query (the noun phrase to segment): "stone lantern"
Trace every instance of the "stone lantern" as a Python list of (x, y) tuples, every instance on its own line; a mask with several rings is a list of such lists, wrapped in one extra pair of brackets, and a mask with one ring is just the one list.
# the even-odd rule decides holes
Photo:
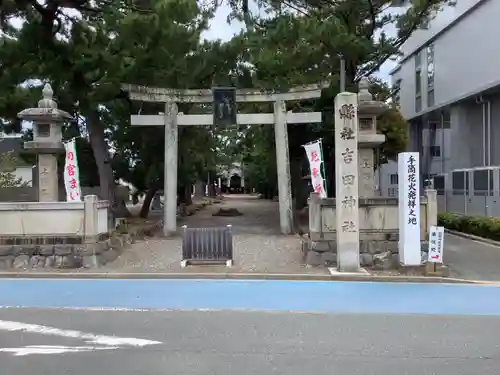
[(53, 91), (50, 84), (46, 83), (42, 91), (42, 98), (38, 103), (38, 107), (25, 109), (17, 114), (20, 119), (33, 122), (33, 141), (25, 142), (24, 147), (26, 150), (37, 154), (38, 184), (38, 201), (43, 202), (56, 202), (59, 200), (58, 187), (58, 178), (57, 155), (64, 152), (64, 147), (62, 141), (62, 127), (64, 123), (72, 118), (70, 114), (57, 108), (57, 104), (53, 99)]
[(385, 135), (381, 134), (377, 134), (377, 129), (376, 125), (377, 117), (387, 111), (389, 107), (386, 103), (379, 101), (375, 101), (369, 91), (369, 82), (365, 77), (359, 81), (358, 106), (358, 117), (359, 121), (358, 134), (358, 140), (359, 154), (358, 158), (359, 164), (358, 168), (359, 172), (359, 197), (373, 197), (377, 195), (375, 191), (375, 180), (374, 159), (375, 149), (379, 147), (385, 140)]

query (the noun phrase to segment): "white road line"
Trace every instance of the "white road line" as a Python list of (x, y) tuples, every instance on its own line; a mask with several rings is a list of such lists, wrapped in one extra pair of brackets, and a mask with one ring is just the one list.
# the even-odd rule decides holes
[(102, 347), (92, 346), (83, 346), (77, 347), (59, 346), (38, 345), (34, 346), (28, 346), (16, 348), (0, 348), (0, 352), (10, 353), (15, 356), (23, 356), (35, 354), (62, 354), (66, 353), (87, 352), (93, 351), (108, 350), (119, 349), (118, 347), (106, 346)]
[(85, 340), (86, 343), (99, 345), (112, 346), (125, 346), (142, 347), (152, 345), (162, 344), (162, 342), (143, 339), (133, 338), (125, 338), (113, 336), (107, 336), (81, 332), (76, 330), (66, 330), (40, 325), (9, 321), (0, 320), (0, 331), (19, 332), (23, 332), (55, 336)]

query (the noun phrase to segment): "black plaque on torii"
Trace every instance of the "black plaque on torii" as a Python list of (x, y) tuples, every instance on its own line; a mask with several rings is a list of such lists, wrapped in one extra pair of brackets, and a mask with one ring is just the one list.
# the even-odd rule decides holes
[(212, 87), (213, 105), (213, 125), (216, 127), (227, 127), (237, 125), (236, 91), (236, 88), (232, 87)]

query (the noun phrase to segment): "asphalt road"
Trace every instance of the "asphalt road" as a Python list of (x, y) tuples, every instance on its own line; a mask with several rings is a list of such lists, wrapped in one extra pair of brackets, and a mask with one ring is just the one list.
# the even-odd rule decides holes
[[(67, 310), (1, 309), (0, 324), (8, 327), (8, 322), (21, 322), (25, 324), (24, 330), (0, 330), (0, 348), (12, 348), (30, 345), (73, 346), (97, 345), (99, 335), (139, 338), (161, 343), (141, 347), (125, 346), (114, 349), (58, 354), (33, 354), (17, 356), (10, 352), (0, 352), (1, 373), (12, 375), (61, 375), (65, 374), (78, 375), (98, 374), (115, 375), (159, 375), (163, 374), (190, 375), (200, 374), (229, 375), (281, 374), (294, 375), (314, 374), (367, 375), (437, 374), (442, 375), (500, 374), (500, 317), (490, 317), (399, 315), (374, 315), (278, 312), (190, 311), (89, 311)], [(78, 330), (82, 335), (77, 334), (64, 330)], [(53, 332), (47, 327), (58, 327)]]
[(279, 374), (378, 375), (443, 375), (500, 374), (500, 286), (390, 283), (187, 280), (98, 280), (2, 279), (0, 283), (0, 375), (86, 375), (90, 374), (121, 375), (196, 375), (257, 375)]
[(500, 281), (500, 268), (497, 266), (500, 262), (500, 247), (486, 243), (472, 240), (453, 235), (446, 234), (444, 243), (445, 247), (444, 252), (445, 262), (450, 268), (452, 275), (459, 278), (474, 280)]

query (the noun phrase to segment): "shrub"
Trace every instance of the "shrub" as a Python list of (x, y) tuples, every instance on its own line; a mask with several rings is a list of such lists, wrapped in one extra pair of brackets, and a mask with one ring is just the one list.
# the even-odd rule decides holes
[(453, 213), (442, 213), (438, 215), (438, 225), (445, 227), (445, 228), (475, 235), (495, 240), (500, 240), (500, 219), (496, 218), (481, 216), (472, 216)]

